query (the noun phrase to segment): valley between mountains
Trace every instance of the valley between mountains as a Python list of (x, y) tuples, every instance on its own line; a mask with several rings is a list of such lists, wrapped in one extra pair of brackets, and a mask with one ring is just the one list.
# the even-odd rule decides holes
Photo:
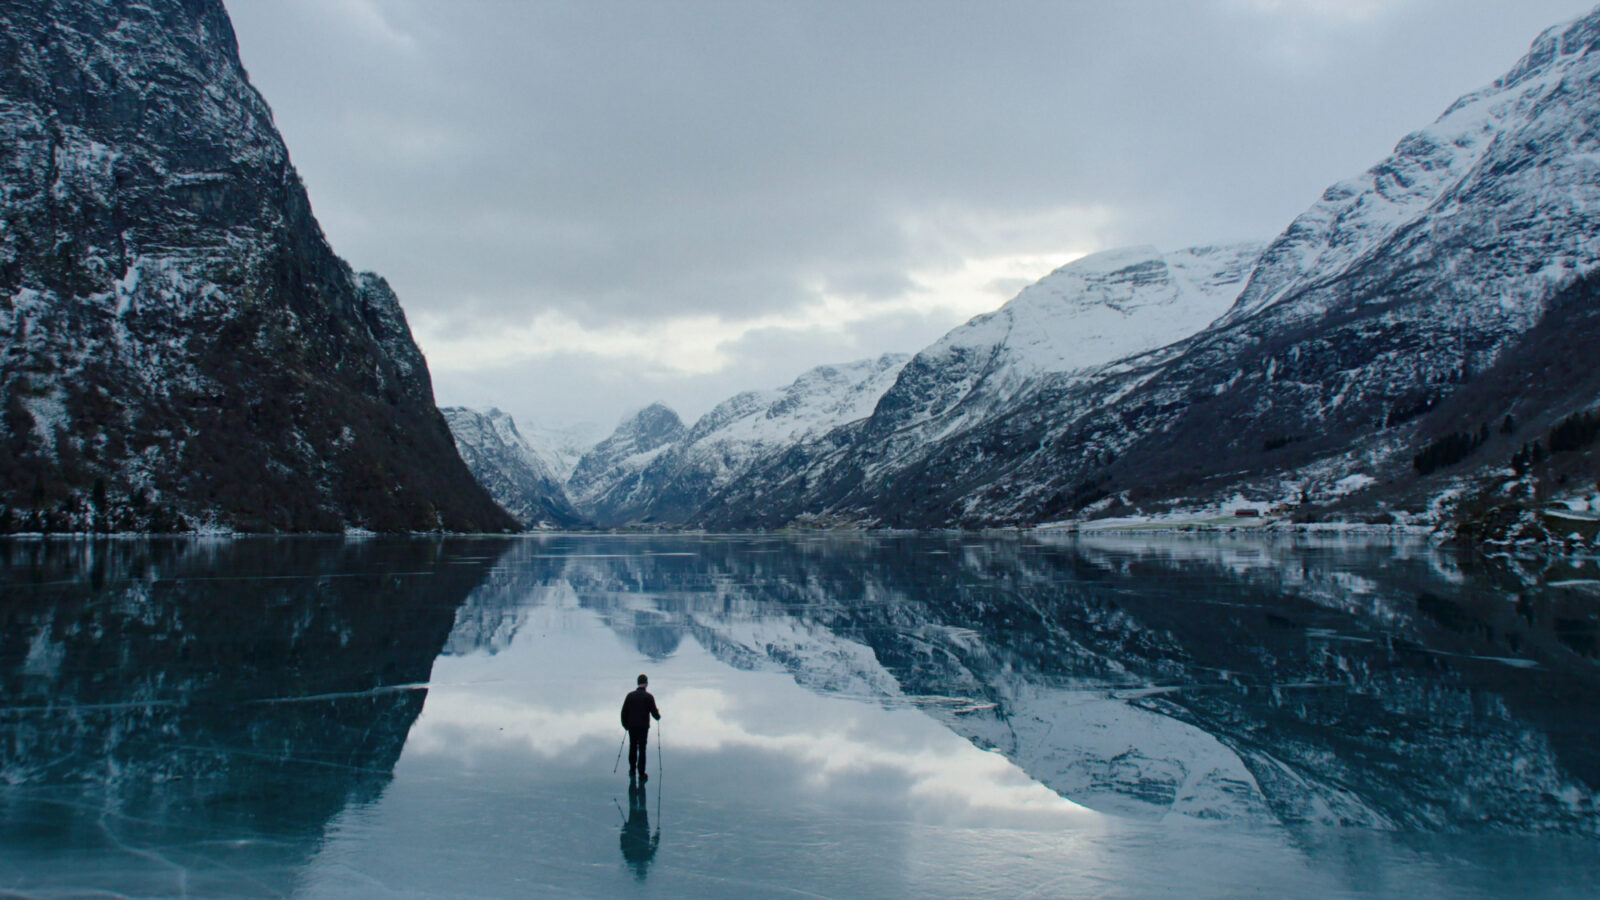
[(248, 80), (221, 0), (160, 0), (127, 8), (76, 0), (3, 1), (0, 15), (0, 233), (0, 532), (498, 532), (531, 528), (908, 529), (1320, 524), (1415, 527), (1462, 540), (1592, 547), (1600, 531), (1600, 303), (1600, 11), (1545, 31), (1503, 78), (1463, 96), (1360, 175), (1336, 183), (1270, 240), (1168, 249), (1130, 247), (1079, 258), (921, 350), (811, 368), (788, 385), (740, 392), (691, 423), (661, 403), (637, 411), (608, 435), (571, 433), (492, 410), (437, 409), (430, 373), (395, 294), (378, 274), (356, 272), (330, 249), (263, 97)]
[[(1161, 251), (1146, 246), (1099, 253), (1071, 263), (914, 355), (818, 368), (784, 389), (735, 396), (690, 426), (661, 404), (638, 412), (582, 457), (562, 493), (589, 523), (603, 527), (784, 528), (1190, 527), (1207, 522), (1412, 526), (1471, 541), (1591, 545), (1600, 529), (1600, 375), (1587, 348), (1600, 346), (1596, 302), (1600, 292), (1600, 16), (1598, 12), (1540, 35), (1523, 59), (1494, 84), (1465, 95), (1362, 175), (1336, 183), (1270, 242)], [(571, 524), (523, 518), (528, 526)]]

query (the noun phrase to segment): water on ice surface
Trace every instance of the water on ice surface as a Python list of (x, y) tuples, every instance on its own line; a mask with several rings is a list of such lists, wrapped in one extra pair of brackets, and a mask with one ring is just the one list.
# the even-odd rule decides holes
[[(230, 540), (0, 543), (0, 684), (0, 893), (20, 897), (1025, 896), (1584, 897), (1600, 879), (1600, 616), (1593, 596), (1570, 586), (1600, 573), (1594, 560), (1531, 565), (1452, 556), (1425, 545), (1249, 539), (884, 537), (741, 538), (544, 536), (514, 539)], [(650, 741), (649, 782), (632, 786), (619, 770), (619, 702), (642, 670), (664, 713)]]

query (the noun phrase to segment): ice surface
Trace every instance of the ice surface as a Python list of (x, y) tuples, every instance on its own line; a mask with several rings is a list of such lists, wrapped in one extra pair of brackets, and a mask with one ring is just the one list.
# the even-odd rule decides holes
[[(1600, 674), (1572, 570), (1506, 585), (1494, 569), (1421, 543), (1144, 537), (1093, 538), (577, 537), (421, 540), (14, 541), (0, 544), (0, 580), (9, 619), (0, 641), (0, 890), (9, 896), (480, 897), (565, 896), (1231, 896), (1580, 897), (1600, 878), (1595, 782)], [(663, 709), (642, 790), (616, 772), (619, 700), (643, 670)]]

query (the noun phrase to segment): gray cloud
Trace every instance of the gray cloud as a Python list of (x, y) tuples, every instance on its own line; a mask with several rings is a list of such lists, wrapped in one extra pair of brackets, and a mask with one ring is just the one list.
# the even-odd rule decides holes
[(904, 311), (871, 319), (865, 326), (843, 334), (814, 330), (759, 329), (748, 332), (729, 347), (729, 363), (714, 374), (688, 374), (641, 361), (598, 360), (581, 354), (559, 353), (471, 371), (438, 372), (435, 376), (436, 389), (443, 402), (479, 407), (499, 406), (520, 422), (539, 423), (595, 422), (610, 429), (624, 414), (662, 400), (690, 421), (709, 410), (714, 404), (744, 390), (779, 387), (807, 369), (828, 362), (841, 362), (880, 355), (887, 348), (918, 348), (938, 338), (949, 328), (949, 322)]
[(1133, 242), (1167, 247), (1274, 235), (1330, 183), (1362, 170), (1457, 97), (1506, 70), (1542, 28), (1588, 11), (1587, 0), (1397, 0), (1387, 3), (1248, 0), (977, 4), (952, 0), (865, 3), (689, 2), (569, 3), (494, 0), (228, 0), (251, 77), (270, 102), (334, 247), (355, 265), (388, 275), (411, 316), (445, 337), (526, 325), (552, 310), (597, 333), (709, 313), (734, 323), (795, 314), (827, 292), (868, 309), (848, 330), (756, 333), (728, 346), (723, 371), (702, 375), (574, 352), (487, 367), (439, 369), (440, 397), (557, 414), (565, 402), (519, 401), (520, 391), (558, 391), (581, 409), (615, 409), (661, 397), (692, 412), (737, 389), (777, 385), (811, 365), (919, 345), (969, 313), (907, 313), (900, 303), (923, 273), (986, 254), (1074, 252)]

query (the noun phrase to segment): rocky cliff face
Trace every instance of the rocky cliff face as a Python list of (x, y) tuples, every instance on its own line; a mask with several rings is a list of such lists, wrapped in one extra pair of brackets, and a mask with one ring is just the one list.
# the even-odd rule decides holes
[(7, 462), (0, 466), (0, 530), (223, 528), (245, 530), (498, 530), (515, 525), (471, 479), (432, 400), (431, 381), (394, 295), (378, 276), (354, 273), (327, 246), (265, 102), (247, 80), (221, 0), (154, 0), (136, 5), (77, 0), (2, 0), (0, 9), (0, 222), (0, 439)]
[(687, 433), (677, 413), (657, 402), (645, 408), (621, 423), (612, 434), (593, 448), (579, 461), (567, 483), (568, 495), (580, 510), (598, 524), (607, 527), (627, 524), (634, 519), (632, 512), (639, 506), (639, 497), (648, 490), (641, 477), (646, 468)]
[[(1104, 513), (1217, 502), (1240, 494), (1262, 502), (1362, 505), (1426, 516), (1444, 500), (1513, 475), (1513, 454), (1596, 401), (1592, 392), (1543, 390), (1546, 366), (1572, 343), (1600, 339), (1584, 310), (1593, 302), (1592, 274), (1599, 262), (1600, 171), (1593, 162), (1600, 141), (1600, 31), (1600, 12), (1545, 33), (1505, 78), (1456, 102), (1435, 124), (1402, 140), (1392, 155), (1358, 178), (1336, 185), (1267, 248), (1229, 312), (1184, 341), (1072, 371), (1045, 371), (980, 417), (899, 440), (903, 422), (936, 421), (960, 390), (918, 389), (899, 405), (892, 390), (872, 420), (831, 434), (732, 485), (702, 517), (716, 527), (772, 526), (812, 518), (907, 526), (1025, 524)], [(1443, 440), (1472, 445), (1470, 463), (1457, 456), (1437, 471), (1416, 461)], [(1595, 479), (1592, 458), (1571, 455), (1551, 477)], [(913, 361), (901, 378), (941, 385), (936, 372)], [(1570, 324), (1561, 335), (1538, 328), (1554, 312)], [(984, 364), (951, 357), (954, 372), (982, 373)], [(1574, 380), (1588, 384), (1594, 366), (1579, 364)], [(1498, 430), (1509, 414), (1518, 426)]]
[(510, 416), (495, 408), (482, 412), (459, 407), (441, 409), (449, 426), (459, 452), (476, 479), (504, 509), (512, 514), (525, 528), (555, 528), (581, 525), (586, 522), (567, 498), (561, 479), (525, 439)]

